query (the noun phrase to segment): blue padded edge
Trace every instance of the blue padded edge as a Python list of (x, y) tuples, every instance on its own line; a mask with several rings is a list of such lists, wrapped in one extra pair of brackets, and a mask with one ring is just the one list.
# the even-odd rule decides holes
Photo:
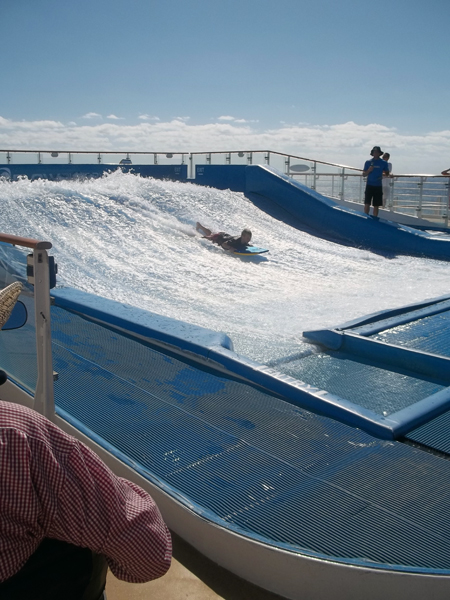
[(450, 388), (446, 388), (417, 402), (410, 406), (390, 415), (390, 420), (394, 422), (393, 431), (396, 439), (405, 435), (420, 426), (428, 422), (447, 411), (450, 407)]
[[(392, 426), (387, 418), (382, 419), (376, 414), (347, 400), (313, 387), (245, 357), (240, 356), (233, 351), (231, 341), (227, 336), (179, 321), (159, 316), (152, 313), (70, 288), (52, 291), (56, 306), (68, 310), (149, 340), (156, 340), (208, 359), (225, 368), (228, 372), (264, 389), (282, 398), (292, 404), (335, 419), (354, 427), (359, 427), (372, 434), (383, 439), (393, 439)], [(187, 339), (186, 331), (192, 331), (192, 339)], [(161, 322), (169, 331), (164, 331)], [(127, 319), (122, 315), (127, 312)], [(150, 326), (153, 320), (155, 327)]]
[[(367, 338), (363, 336), (442, 312), (449, 309), (449, 296), (443, 296), (423, 303), (414, 304), (394, 310), (381, 311), (370, 316), (348, 322), (335, 329), (303, 332), (305, 338), (333, 350), (340, 350), (376, 361), (394, 369), (398, 368), (410, 370), (450, 384), (450, 359), (437, 355), (417, 350), (410, 349)], [(397, 439), (445, 412), (450, 409), (450, 388), (447, 388), (395, 413), (391, 414), (387, 420), (377, 416), (384, 425), (388, 421), (391, 428), (393, 439)], [(358, 331), (353, 334), (352, 329)], [(362, 424), (361, 428), (366, 429)]]
[(159, 315), (155, 313), (74, 289), (68, 288), (52, 290), (54, 305), (144, 337), (163, 342), (203, 356), (208, 356), (210, 347), (220, 346), (232, 350), (233, 346), (230, 338), (225, 334)]

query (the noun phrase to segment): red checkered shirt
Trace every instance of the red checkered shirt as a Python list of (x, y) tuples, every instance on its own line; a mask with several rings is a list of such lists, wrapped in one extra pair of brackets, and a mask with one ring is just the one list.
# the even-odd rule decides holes
[(131, 582), (143, 582), (160, 577), (169, 569), (171, 558), (171, 539), (170, 534), (153, 499), (137, 485), (114, 475), (93, 451), (34, 411), (18, 405), (0, 401), (0, 581), (4, 581), (19, 571), (45, 537), (52, 538), (90, 549), (96, 553), (105, 555), (112, 572), (120, 579)]

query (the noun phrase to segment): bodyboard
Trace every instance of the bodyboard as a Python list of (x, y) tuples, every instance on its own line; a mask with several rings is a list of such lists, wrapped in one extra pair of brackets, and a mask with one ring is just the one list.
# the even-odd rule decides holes
[(243, 250), (239, 250), (231, 251), (232, 254), (235, 254), (241, 256), (253, 256), (269, 252), (269, 250), (267, 249), (262, 248), (254, 246), (250, 246)]

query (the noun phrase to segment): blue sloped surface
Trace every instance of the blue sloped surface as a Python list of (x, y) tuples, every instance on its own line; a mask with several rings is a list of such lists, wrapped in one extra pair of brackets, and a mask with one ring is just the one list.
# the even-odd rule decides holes
[(282, 208), (304, 226), (310, 228), (320, 237), (330, 238), (336, 241), (342, 240), (356, 247), (361, 247), (391, 254), (402, 254), (420, 256), (446, 261), (450, 261), (450, 235), (435, 235), (389, 221), (372, 217), (360, 212), (340, 206), (332, 200), (296, 181), (269, 166), (247, 165), (245, 173), (246, 195), (252, 199), (255, 194)]
[(147, 471), (172, 486), (174, 492), (210, 518), (241, 533), (284, 547), (371, 565), (405, 566), (415, 569), (450, 570), (450, 462), (403, 444), (376, 439), (361, 431), (298, 408), (244, 384), (192, 365), (54, 307), (52, 311), (54, 355), (54, 369), (60, 373), (55, 386), (56, 404)]

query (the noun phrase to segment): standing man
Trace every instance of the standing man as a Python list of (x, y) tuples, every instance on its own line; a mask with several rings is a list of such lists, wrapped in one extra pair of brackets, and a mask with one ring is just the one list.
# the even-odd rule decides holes
[(380, 146), (374, 146), (370, 153), (373, 158), (365, 162), (363, 173), (363, 177), (367, 177), (367, 181), (365, 193), (364, 212), (369, 215), (370, 211), (370, 205), (373, 204), (373, 216), (376, 217), (378, 216), (379, 207), (383, 205), (383, 194), (382, 183), (383, 175), (389, 175), (389, 167), (387, 162), (381, 159), (382, 153)]
[(387, 162), (389, 171), (389, 176), (384, 176), (382, 180), (383, 198), (383, 206), (386, 206), (386, 202), (390, 202), (391, 198), (391, 190), (390, 179), (392, 176), (392, 164), (393, 163), (389, 162), (390, 157), (389, 153), (385, 152), (382, 157), (383, 160)]

